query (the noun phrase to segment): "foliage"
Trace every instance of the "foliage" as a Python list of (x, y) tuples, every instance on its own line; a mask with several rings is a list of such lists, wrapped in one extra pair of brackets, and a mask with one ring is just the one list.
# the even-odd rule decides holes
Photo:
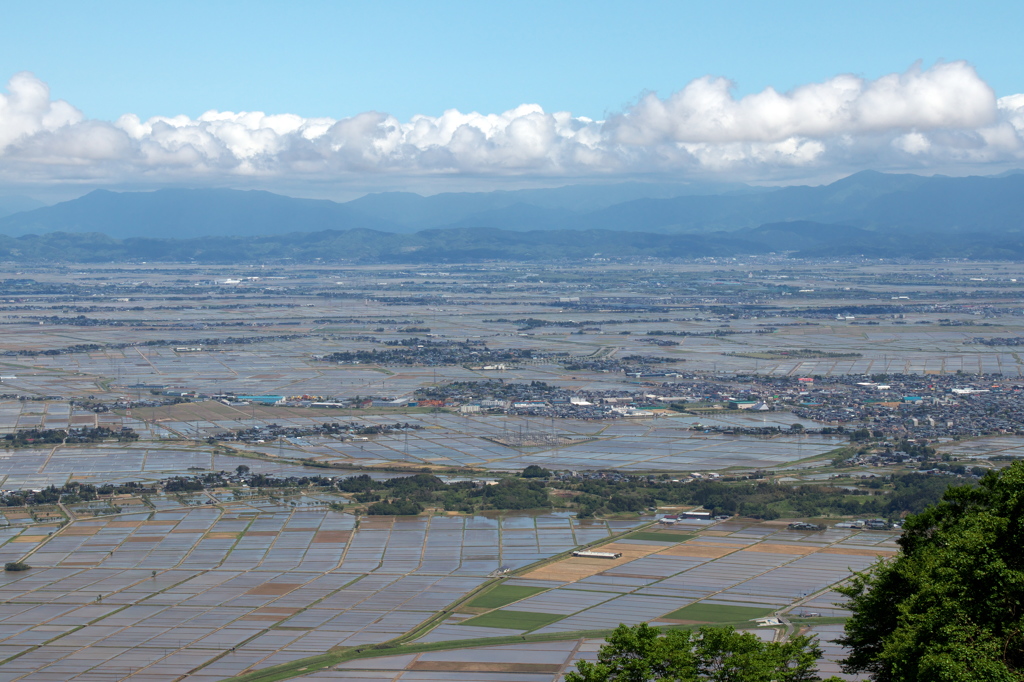
[(514, 478), (505, 478), (492, 485), (478, 485), (471, 481), (447, 483), (429, 473), (378, 481), (365, 474), (348, 478), (338, 482), (338, 488), (343, 492), (355, 493), (355, 500), (365, 503), (381, 501), (366, 509), (369, 514), (410, 513), (420, 513), (416, 511), (393, 512), (383, 510), (398, 508), (410, 510), (419, 505), (419, 511), (428, 506), (441, 507), (448, 511), (460, 511), (471, 512), (482, 509), (513, 510), (548, 508), (551, 504), (543, 481)]
[(695, 481), (687, 483), (651, 479), (644, 477), (623, 477), (616, 479), (588, 479), (561, 483), (560, 487), (579, 492), (575, 502), (584, 517), (595, 514), (640, 511), (659, 504), (674, 505), (700, 505), (716, 514), (736, 514), (765, 519), (773, 519), (788, 515), (811, 517), (830, 515), (855, 515), (897, 517), (908, 511), (917, 511), (939, 500), (943, 492), (955, 479), (913, 473), (895, 477), (883, 491), (880, 478), (877, 491), (861, 489), (853, 490), (826, 485), (783, 485), (770, 481)]
[(14, 561), (10, 562), (6, 562), (4, 570), (9, 572), (13, 572), (24, 571), (31, 569), (31, 566), (26, 563), (19, 561)]
[(470, 363), (512, 362), (533, 357), (533, 351), (528, 349), (508, 348), (489, 348), (481, 341), (432, 341), (413, 338), (390, 342), (385, 342), (385, 346), (393, 346), (379, 351), (375, 348), (333, 352), (320, 357), (321, 361), (348, 364), (367, 364), (423, 366), (452, 365)]
[(138, 440), (139, 436), (134, 430), (126, 427), (120, 430), (115, 431), (107, 427), (84, 427), (75, 429), (43, 429), (35, 428), (19, 430), (13, 433), (4, 435), (2, 440), (5, 447), (22, 447), (41, 444), (78, 443), (92, 443), (115, 439), (119, 442), (130, 442)]
[(164, 483), (164, 491), (171, 492), (200, 491), (205, 488), (201, 480), (182, 477), (173, 477), (168, 479)]
[(367, 514), (372, 515), (417, 515), (423, 511), (423, 506), (414, 501), (406, 499), (399, 499), (392, 501), (385, 501), (374, 503), (367, 508)]
[(740, 633), (728, 627), (705, 627), (696, 632), (685, 630), (673, 630), (661, 635), (660, 629), (642, 623), (631, 627), (620, 625), (600, 650), (597, 663), (577, 661), (577, 671), (566, 675), (565, 682), (669, 682), (807, 682), (818, 680), (816, 664), (822, 653), (815, 640), (809, 637), (795, 637), (784, 643), (763, 642), (754, 634)]
[(1016, 463), (1000, 472), (989, 472), (976, 487), (958, 487), (947, 490), (940, 503), (907, 520), (900, 543), (902, 551), (894, 560), (878, 562), (870, 571), (858, 575), (840, 591), (850, 599), (852, 614), (841, 642), (852, 650), (844, 665), (847, 670), (868, 672), (878, 682), (1002, 682), (1024, 680), (1024, 523), (1024, 463)]
[(67, 504), (96, 500), (99, 495), (128, 494), (136, 494), (156, 491), (137, 482), (128, 482), (116, 485), (106, 484), (98, 487), (91, 485), (72, 481), (59, 488), (52, 485), (40, 490), (18, 490), (5, 492), (0, 499), (0, 504), (11, 507), (42, 505), (51, 505), (61, 501)]
[(552, 472), (549, 470), (536, 465), (531, 464), (525, 468), (521, 474), (522, 478), (547, 478), (551, 476)]

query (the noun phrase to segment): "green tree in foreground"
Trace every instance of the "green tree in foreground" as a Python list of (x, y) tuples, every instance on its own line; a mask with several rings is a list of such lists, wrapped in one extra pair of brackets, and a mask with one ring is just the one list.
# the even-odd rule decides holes
[(1024, 462), (1017, 462), (998, 473), (990, 472), (977, 485), (950, 488), (938, 504), (907, 520), (900, 543), (902, 551), (895, 559), (880, 562), (867, 572), (857, 575), (841, 592), (850, 598), (851, 617), (840, 643), (852, 649), (843, 666), (847, 672), (868, 672), (877, 682), (1019, 682), (1024, 680)]
[(816, 641), (809, 637), (796, 637), (784, 643), (764, 642), (753, 634), (737, 632), (729, 627), (704, 627), (695, 632), (684, 630), (671, 630), (663, 634), (659, 629), (643, 623), (632, 627), (620, 625), (600, 649), (597, 663), (577, 661), (577, 671), (566, 675), (565, 682), (817, 682), (817, 662), (821, 653)]

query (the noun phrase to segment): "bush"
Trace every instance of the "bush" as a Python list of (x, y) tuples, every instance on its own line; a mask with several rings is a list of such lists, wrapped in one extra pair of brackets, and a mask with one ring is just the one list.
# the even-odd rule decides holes
[(23, 562), (17, 561), (13, 562), (7, 562), (5, 565), (5, 571), (13, 572), (29, 570), (32, 567)]

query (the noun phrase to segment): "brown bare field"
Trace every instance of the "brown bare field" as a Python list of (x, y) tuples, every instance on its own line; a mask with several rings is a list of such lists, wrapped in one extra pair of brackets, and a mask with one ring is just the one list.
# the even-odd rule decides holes
[(76, 524), (70, 526), (64, 530), (63, 535), (78, 536), (89, 536), (94, 535), (100, 531), (102, 527), (96, 526), (80, 526)]
[(128, 538), (127, 537), (126, 542), (136, 543), (141, 542), (158, 542), (162, 540), (164, 536), (132, 536)]
[(651, 545), (616, 543), (613, 543), (599, 547), (595, 551), (622, 553), (622, 557), (614, 560), (571, 556), (533, 570), (521, 577), (525, 578), (545, 580), (559, 580), (573, 582), (608, 570), (633, 560), (655, 553), (664, 548), (664, 545)]
[(663, 576), (648, 575), (633, 573), (618, 573), (614, 571), (605, 571), (602, 575), (614, 577), (624, 577), (657, 580), (663, 579)]
[(299, 611), (300, 609), (296, 607), (263, 607), (258, 609), (254, 613), (264, 614), (293, 615)]
[(821, 553), (857, 556), (893, 556), (898, 550), (886, 548), (857, 548), (831, 547), (820, 550)]
[(805, 555), (815, 553), (823, 548), (814, 546), (793, 545), (787, 544), (761, 543), (744, 548), (744, 551), (763, 553), (771, 553), (786, 554)]
[(301, 586), (301, 583), (268, 583), (253, 588), (246, 592), (247, 595), (270, 596), (281, 596)]
[(730, 546), (723, 544), (718, 544), (704, 543), (696, 541), (691, 541), (662, 550), (659, 554), (670, 556), (681, 556), (688, 557), (716, 559), (744, 548), (741, 546)]
[(134, 528), (142, 524), (142, 521), (134, 520), (128, 521), (113, 521), (108, 524), (108, 528)]
[(318, 531), (311, 542), (315, 544), (328, 543), (347, 543), (350, 539), (351, 535), (351, 531), (329, 531)]
[(211, 532), (206, 534), (205, 538), (206, 537), (210, 539), (237, 539), (240, 533), (234, 532)]
[(360, 528), (380, 530), (385, 529), (389, 529), (393, 526), (390, 520), (378, 520), (360, 519)]

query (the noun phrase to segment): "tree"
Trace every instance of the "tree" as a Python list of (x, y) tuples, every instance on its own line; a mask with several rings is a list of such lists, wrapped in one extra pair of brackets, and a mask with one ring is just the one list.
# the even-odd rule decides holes
[(239, 476), (243, 476), (250, 472), (250, 467), (244, 464), (236, 467), (236, 472)]
[(808, 682), (819, 680), (816, 664), (821, 652), (815, 640), (809, 637), (795, 637), (786, 643), (764, 642), (752, 634), (738, 632), (728, 627), (704, 627), (695, 632), (686, 630), (670, 630), (664, 634), (657, 628), (642, 623), (634, 626), (619, 625), (599, 651), (597, 664), (581, 660), (576, 663), (577, 671), (566, 675), (565, 682)]
[(531, 464), (525, 468), (521, 474), (521, 477), (526, 478), (546, 478), (551, 476), (551, 471), (537, 465)]
[(948, 488), (941, 502), (906, 520), (900, 544), (902, 551), (895, 559), (881, 561), (839, 590), (848, 597), (852, 615), (839, 642), (852, 650), (843, 664), (847, 672), (867, 672), (878, 682), (928, 681), (933, 682), (1020, 682), (1024, 677), (1024, 536), (1024, 462), (1017, 462), (1000, 472), (989, 472), (978, 485)]

